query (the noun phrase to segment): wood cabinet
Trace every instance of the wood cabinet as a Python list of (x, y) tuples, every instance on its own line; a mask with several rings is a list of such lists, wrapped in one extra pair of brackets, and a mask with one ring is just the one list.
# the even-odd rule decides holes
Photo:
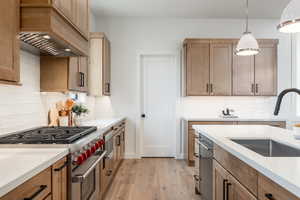
[(189, 43), (185, 45), (186, 57), (186, 82), (187, 88), (186, 90), (187, 96), (205, 96), (209, 95), (209, 88), (210, 84), (209, 79), (210, 59), (209, 61), (210, 47), (209, 42), (203, 41), (204, 42), (196, 43)]
[(68, 57), (70, 58), (56, 57), (42, 56), (40, 60), (41, 66), (40, 65), (41, 70), (40, 75), (40, 83), (41, 91), (46, 92), (64, 92), (71, 91), (84, 92), (88, 92), (88, 62), (86, 57)]
[(245, 56), (247, 57), (233, 55), (233, 95), (240, 96), (277, 96), (277, 50), (278, 40), (268, 40), (266, 41), (262, 40), (259, 44), (260, 48), (260, 52), (255, 56)]
[(195, 144), (194, 140), (195, 138), (195, 130), (191, 127), (194, 125), (268, 125), (280, 128), (286, 128), (286, 122), (284, 121), (184, 121), (186, 124), (184, 138), (184, 147), (185, 145), (184, 152), (185, 158), (189, 166), (194, 166), (194, 162)]
[(184, 78), (185, 90), (186, 96), (254, 96), (277, 96), (277, 50), (278, 40), (268, 39), (259, 39), (260, 53), (255, 56), (238, 56), (234, 55), (237, 39), (186, 39), (184, 42), (184, 48), (183, 52), (184, 56), (184, 70), (185, 74)]
[(216, 200), (225, 200), (223, 199), (230, 200), (256, 200), (256, 197), (253, 195), (242, 185), (229, 173), (220, 165), (214, 160), (213, 165), (213, 199)]
[[(213, 161), (213, 200), (277, 200), (298, 200), (300, 199), (290, 192), (285, 189), (254, 169), (236, 157), (217, 146), (217, 151), (214, 146), (214, 155), (215, 157)], [(256, 191), (251, 189), (256, 188)], [(255, 174), (251, 173), (255, 171)]]
[(20, 47), (18, 37), (19, 33), (19, 29), (20, 23), (19, 24), (20, 10), (20, 4), (18, 0), (12, 0), (6, 1), (1, 2), (0, 11), (0, 36), (1, 34), (0, 43), (0, 83), (14, 84), (18, 84), (20, 80)]
[(72, 21), (73, 4), (73, 1), (75, 0), (52, 0), (53, 4), (54, 7), (63, 15), (67, 18), (67, 19)]
[(111, 62), (110, 43), (106, 36), (102, 33), (91, 33), (90, 36), (90, 65), (89, 72), (90, 76), (89, 83), (89, 88), (90, 94), (96, 96), (100, 96), (104, 95), (109, 96), (111, 93)]
[(63, 158), (57, 162), (52, 166), (52, 200), (67, 200), (68, 198), (68, 192), (67, 188), (68, 184), (67, 169), (67, 158)]
[(210, 95), (215, 96), (230, 96), (231, 94), (231, 82), (232, 70), (231, 72), (232, 64), (232, 44), (227, 42), (221, 43), (215, 42), (217, 43), (211, 43), (210, 48)]
[(260, 96), (273, 96), (277, 95), (277, 42), (274, 43), (260, 43), (260, 52), (259, 54), (255, 56), (255, 95)]
[[(233, 68), (232, 73), (233, 71), (232, 77), (233, 83), (232, 88), (234, 97), (235, 96), (252, 96), (255, 94), (254, 85), (255, 87), (254, 70), (254, 56), (238, 56), (234, 54), (233, 57)], [(233, 50), (235, 50), (237, 45), (233, 45)]]
[(72, 12), (72, 20), (75, 25), (84, 36), (85, 37), (88, 39), (89, 37), (89, 0), (72, 0), (73, 7)]

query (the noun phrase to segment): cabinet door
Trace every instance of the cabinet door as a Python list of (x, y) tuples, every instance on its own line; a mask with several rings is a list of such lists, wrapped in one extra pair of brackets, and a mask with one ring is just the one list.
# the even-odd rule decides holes
[(67, 159), (65, 158), (59, 161), (52, 166), (52, 200), (67, 200), (67, 180), (68, 182), (67, 175), (67, 167), (66, 165)]
[(277, 94), (277, 44), (260, 44), (260, 52), (255, 57), (255, 95), (262, 96), (276, 96)]
[[(254, 95), (254, 56), (238, 56), (234, 54), (233, 57), (233, 78), (232, 76), (233, 82), (233, 95), (238, 96), (250, 96)], [(233, 49), (237, 48), (236, 47), (235, 45)]]
[(210, 47), (209, 43), (193, 43), (191, 44), (187, 44), (187, 49), (186, 70), (186, 90), (187, 96), (205, 96), (209, 95), (209, 60), (210, 52), (209, 47)]
[(79, 71), (81, 74), (81, 83), (82, 81), (80, 91), (84, 92), (88, 92), (88, 58), (86, 57), (79, 57)]
[(74, 21), (76, 26), (86, 39), (90, 38), (89, 37), (89, 0), (73, 0), (73, 21)]
[(11, 0), (7, 1), (1, 1), (0, 12), (0, 43), (0, 81), (19, 82), (20, 78), (19, 59), (20, 48), (18, 39), (19, 29), (19, 18), (20, 8), (18, 0)]
[(108, 39), (104, 38), (103, 41), (103, 69), (102, 73), (103, 77), (102, 76), (103, 84), (103, 94), (109, 96), (111, 93), (111, 52), (110, 54), (111, 50), (110, 43)]
[(53, 6), (63, 15), (69, 20), (72, 22), (73, 22), (72, 19), (72, 7), (73, 3), (72, 5), (73, 0), (53, 0), (52, 3), (53, 1)]
[(232, 78), (232, 44), (212, 43), (210, 46), (210, 91), (211, 95), (220, 96), (227, 96), (231, 95)]
[(226, 186), (228, 183), (227, 175), (228, 175), (227, 171), (220, 165), (214, 160), (213, 163), (213, 200), (223, 200), (227, 198), (225, 198), (226, 192)]
[(74, 91), (80, 91), (80, 82), (79, 65), (79, 61), (78, 57), (70, 57), (69, 60), (69, 67), (68, 84), (68, 89)]
[(225, 200), (257, 200), (255, 196), (253, 195), (242, 185), (232, 176), (228, 174), (228, 182), (226, 185), (227, 199)]

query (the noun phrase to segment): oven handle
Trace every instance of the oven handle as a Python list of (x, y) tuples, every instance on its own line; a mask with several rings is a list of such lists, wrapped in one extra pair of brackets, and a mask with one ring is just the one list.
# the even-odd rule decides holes
[(72, 182), (83, 182), (83, 181), (98, 164), (104, 157), (106, 155), (106, 151), (104, 151), (101, 155), (93, 164), (83, 175), (77, 175), (73, 177), (72, 178)]
[(199, 142), (198, 144), (203, 147), (206, 151), (211, 151), (213, 149), (211, 149), (204, 144), (205, 143)]

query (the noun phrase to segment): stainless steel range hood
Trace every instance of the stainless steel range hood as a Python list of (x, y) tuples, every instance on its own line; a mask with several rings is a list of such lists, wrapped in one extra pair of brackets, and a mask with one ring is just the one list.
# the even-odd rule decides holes
[(27, 4), (21, 4), (21, 24), (19, 37), (21, 42), (21, 46), (23, 50), (29, 51), (35, 54), (41, 55), (62, 56), (88, 56), (89, 52), (89, 45), (88, 38), (84, 37), (78, 29), (60, 13), (57, 10), (50, 6), (42, 6)]

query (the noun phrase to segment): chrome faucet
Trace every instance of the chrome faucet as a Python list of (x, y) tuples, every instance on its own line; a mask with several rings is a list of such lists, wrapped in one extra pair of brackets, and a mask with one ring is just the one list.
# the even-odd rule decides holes
[(292, 92), (296, 93), (300, 95), (300, 89), (294, 88), (289, 88), (291, 89), (286, 89), (281, 92), (278, 96), (275, 109), (274, 114), (276, 116), (277, 116), (280, 110), (281, 103), (284, 96), (288, 93)]

